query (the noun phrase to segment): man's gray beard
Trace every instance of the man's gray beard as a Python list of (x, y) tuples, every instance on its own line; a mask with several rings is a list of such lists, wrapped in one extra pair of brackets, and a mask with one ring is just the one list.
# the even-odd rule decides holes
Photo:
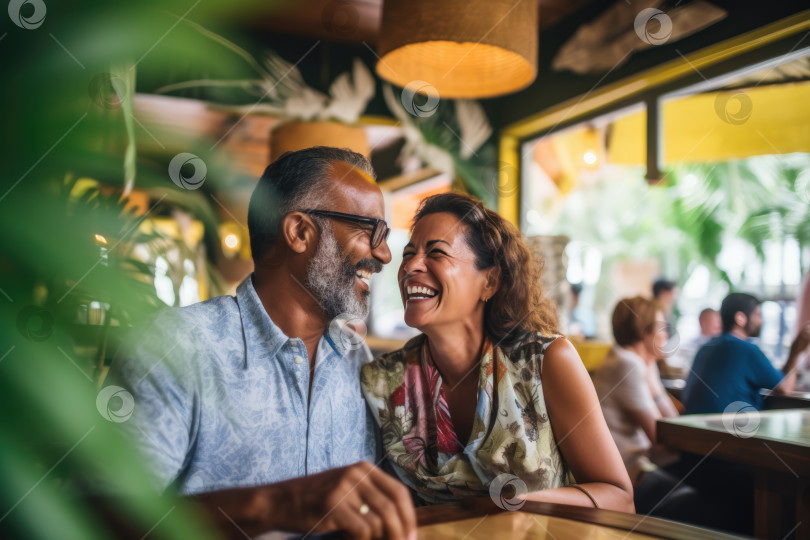
[(351, 265), (333, 234), (332, 228), (328, 222), (324, 222), (321, 227), (321, 234), (319, 243), (315, 253), (307, 265), (306, 276), (306, 283), (329, 319), (333, 319), (342, 314), (355, 318), (363, 319), (369, 314), (368, 295), (365, 295), (363, 301), (357, 300), (355, 276), (357, 269)]

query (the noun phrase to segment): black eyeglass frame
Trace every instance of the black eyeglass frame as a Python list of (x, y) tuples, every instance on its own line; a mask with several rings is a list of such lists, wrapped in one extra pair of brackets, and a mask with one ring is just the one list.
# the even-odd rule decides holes
[[(332, 211), (311, 209), (309, 210), (300, 210), (305, 214), (338, 219), (351, 222), (371, 225), (373, 226), (370, 238), (371, 249), (375, 249), (381, 245), (383, 241), (387, 240), (391, 230), (385, 220), (371, 217)], [(383, 231), (378, 236), (378, 229)], [(384, 227), (381, 230), (380, 226)]]

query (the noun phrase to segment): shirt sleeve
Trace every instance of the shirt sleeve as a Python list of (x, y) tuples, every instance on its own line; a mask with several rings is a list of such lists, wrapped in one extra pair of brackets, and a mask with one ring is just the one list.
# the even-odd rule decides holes
[(183, 335), (182, 327), (176, 324), (175, 315), (161, 314), (149, 324), (132, 332), (115, 356), (105, 386), (115, 385), (130, 393), (134, 404), (131, 417), (123, 420), (117, 419), (122, 429), (143, 456), (145, 463), (154, 474), (157, 487), (161, 492), (174, 482), (186, 464), (194, 424), (193, 415), (195, 396), (193, 389), (193, 372), (188, 366), (187, 358), (192, 355), (189, 337)]
[(755, 388), (773, 389), (779, 384), (784, 376), (783, 373), (775, 368), (770, 361), (758, 347), (753, 347), (750, 357), (749, 370), (750, 381)]
[(651, 394), (646, 378), (646, 373), (643, 365), (627, 362), (622, 362), (616, 365), (613, 382), (615, 387), (612, 391), (615, 395), (615, 399), (621, 408), (630, 411), (648, 413), (656, 417), (660, 416)]

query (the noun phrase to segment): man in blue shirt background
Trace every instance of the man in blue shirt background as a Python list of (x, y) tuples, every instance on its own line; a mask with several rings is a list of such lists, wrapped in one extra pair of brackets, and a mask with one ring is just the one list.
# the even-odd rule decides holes
[(266, 169), (252, 195), (247, 219), (255, 271), (238, 288), (235, 297), (223, 296), (183, 308), (165, 309), (130, 337), (114, 360), (109, 379), (132, 394), (135, 405), (131, 418), (122, 424), (151, 465), (158, 489), (170, 488), (195, 497), (223, 531), (254, 535), (270, 530), (313, 532), (343, 531), (351, 537), (415, 538), (415, 514), (407, 488), (372, 464), (378, 453), (374, 426), (359, 387), (359, 369), (372, 358), (365, 342), (344, 323), (368, 315), (369, 278), (391, 260), (383, 198), (369, 161), (360, 154), (335, 148), (317, 147), (284, 154)]
[(723, 300), (720, 311), (724, 333), (707, 342), (697, 353), (683, 393), (684, 414), (709, 413), (723, 413), (733, 402), (742, 402), (758, 409), (762, 408), (761, 389), (774, 389), (781, 392), (791, 392), (796, 383), (796, 363), (799, 356), (810, 342), (810, 324), (800, 331), (790, 348), (788, 359), (781, 372), (776, 369), (757, 346), (744, 340), (759, 336), (762, 323), (760, 301), (752, 295), (741, 293), (732, 293)]

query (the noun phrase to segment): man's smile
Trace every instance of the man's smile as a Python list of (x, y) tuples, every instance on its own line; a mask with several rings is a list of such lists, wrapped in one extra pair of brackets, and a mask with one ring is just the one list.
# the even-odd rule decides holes
[(358, 279), (365, 285), (366, 289), (368, 289), (370, 280), (373, 273), (369, 270), (363, 269), (358, 269), (355, 274)]

